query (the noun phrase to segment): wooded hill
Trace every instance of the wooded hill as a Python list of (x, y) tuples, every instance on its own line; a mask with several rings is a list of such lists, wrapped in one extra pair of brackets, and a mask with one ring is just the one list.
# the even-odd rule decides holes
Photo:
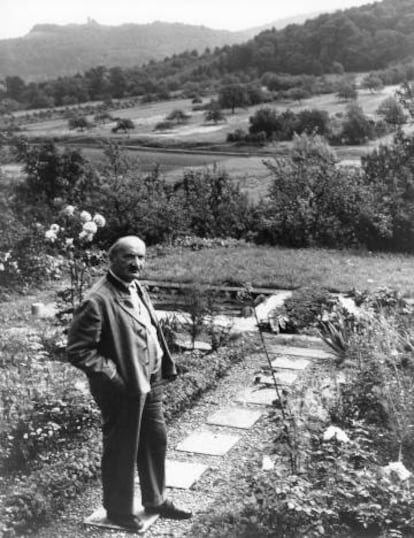
[[(377, 3), (321, 15), (307, 21), (302, 25), (292, 24), (281, 30), (266, 30), (243, 44), (228, 45), (214, 50), (207, 48), (201, 54), (195, 49), (171, 55), (158, 62), (151, 61), (144, 65), (133, 67), (109, 67), (105, 62), (80, 74), (37, 83), (26, 84), (20, 77), (6, 75), (4, 89), (0, 94), (7, 111), (14, 102), (20, 108), (40, 108), (81, 103), (92, 100), (143, 96), (147, 99), (167, 99), (173, 92), (182, 91), (183, 95), (190, 96), (217, 90), (220, 86), (236, 83), (266, 85), (270, 91), (279, 91), (295, 86), (297, 82), (290, 80), (287, 87), (282, 86), (287, 82), (279, 80), (281, 73), (293, 77), (314, 76), (330, 73), (383, 70), (394, 71), (384, 78), (383, 82), (396, 84), (414, 78), (414, 0), (384, 0)], [(158, 23), (153, 26), (166, 29), (158, 36), (167, 44), (169, 40), (168, 25)]]
[(302, 15), (271, 22), (264, 27), (247, 29), (243, 31), (234, 32), (225, 30), (216, 30), (202, 26), (174, 23), (156, 22), (149, 24), (125, 24), (117, 26), (101, 25), (92, 20), (85, 24), (58, 25), (54, 24), (37, 24), (25, 37), (0, 40), (0, 77), (17, 75), (27, 80), (39, 80), (58, 76), (73, 75), (98, 65), (104, 65), (109, 68), (114, 66), (125, 67), (139, 66), (150, 61), (159, 61), (166, 57), (189, 50), (201, 53), (207, 48), (212, 48), (244, 42), (266, 28), (281, 28), (293, 22), (304, 22), (308, 16)]

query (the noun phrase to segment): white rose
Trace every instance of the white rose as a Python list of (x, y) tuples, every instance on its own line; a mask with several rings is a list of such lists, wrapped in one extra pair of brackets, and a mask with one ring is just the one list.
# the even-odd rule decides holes
[(85, 210), (80, 213), (80, 220), (85, 223), (92, 220), (92, 218), (91, 214), (87, 211), (86, 212)]
[(106, 219), (100, 214), (96, 213), (93, 218), (93, 222), (97, 225), (98, 228), (104, 227), (106, 223)]
[(92, 221), (89, 221), (84, 223), (82, 230), (89, 234), (94, 234), (96, 233), (98, 228), (96, 223)]
[(57, 237), (56, 233), (52, 230), (50, 229), (45, 232), (45, 237), (48, 241), (52, 242), (56, 241)]
[(88, 233), (88, 232), (84, 230), (79, 233), (79, 239), (84, 242), (91, 242), (93, 239), (93, 234)]
[(73, 216), (75, 211), (75, 207), (72, 205), (68, 205), (61, 211), (62, 215), (67, 216)]

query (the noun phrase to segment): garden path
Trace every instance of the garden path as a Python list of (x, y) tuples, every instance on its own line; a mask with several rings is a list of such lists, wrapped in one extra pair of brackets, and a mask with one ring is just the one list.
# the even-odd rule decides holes
[[(208, 530), (203, 534), (203, 515), (225, 509), (249, 468), (268, 468), (275, 464), (275, 455), (269, 454), (273, 430), (270, 423), (274, 408), (272, 404), (276, 397), (271, 370), (259, 341), (254, 352), (246, 355), (243, 363), (234, 366), (226, 377), (222, 379), (217, 388), (203, 396), (197, 404), (169, 426), (169, 459), (167, 469), (169, 495), (176, 502), (193, 510), (194, 514), (192, 520), (174, 521), (151, 518), (144, 536), (150, 538), (208, 536)], [(75, 502), (71, 503), (65, 513), (52, 525), (33, 535), (39, 538), (74, 538), (87, 537), (96, 538), (123, 537), (129, 535), (115, 526), (108, 525), (104, 510), (100, 507), (100, 485), (95, 484)], [(273, 370), (282, 390), (291, 390), (292, 385), (300, 384), (303, 372), (309, 369), (316, 361), (330, 357), (318, 339), (267, 335), (265, 340)], [(249, 335), (252, 339), (258, 336)]]

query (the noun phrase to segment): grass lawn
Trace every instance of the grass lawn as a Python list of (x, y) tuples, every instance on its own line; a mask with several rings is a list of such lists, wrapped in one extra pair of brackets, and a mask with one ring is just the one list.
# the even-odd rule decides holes
[(280, 288), (290, 288), (308, 286), (324, 286), (332, 290), (347, 291), (354, 288), (361, 290), (371, 290), (384, 286), (397, 289), (406, 296), (414, 296), (414, 256), (384, 254), (356, 253), (349, 251), (343, 251), (319, 249), (293, 249), (274, 247), (240, 246), (228, 248), (223, 247), (193, 251), (176, 249), (165, 255), (160, 255), (150, 250), (145, 278), (185, 282), (196, 279), (206, 283), (226, 283), (240, 284), (250, 282), (258, 286), (266, 286)]
[[(355, 288), (359, 290), (373, 290), (384, 286), (399, 290), (405, 297), (414, 297), (414, 256), (383, 254), (356, 253), (349, 251), (342, 251), (318, 249), (294, 249), (243, 245), (229, 248), (222, 247), (194, 251), (176, 248), (148, 248), (148, 261), (143, 278), (166, 281), (181, 282), (199, 281), (203, 283), (216, 284), (243, 285), (246, 281), (258, 286), (286, 289), (300, 287), (324, 286), (331, 290), (346, 291)], [(28, 294), (10, 293), (8, 298), (0, 303), (0, 322), (5, 331), (9, 327), (26, 327), (38, 331), (51, 325), (49, 320), (38, 320), (31, 315), (31, 304), (38, 302), (49, 303), (54, 301), (56, 291), (64, 287), (64, 281), (55, 281), (44, 285), (43, 289), (33, 290)]]

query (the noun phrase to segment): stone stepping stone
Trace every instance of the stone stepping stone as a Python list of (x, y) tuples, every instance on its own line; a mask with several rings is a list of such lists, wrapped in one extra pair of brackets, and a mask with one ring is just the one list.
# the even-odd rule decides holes
[(236, 397), (236, 401), (241, 403), (248, 404), (252, 404), (270, 406), (277, 398), (277, 396), (274, 389), (265, 388), (259, 387), (261, 388), (251, 388), (247, 389)]
[(241, 436), (230, 435), (205, 431), (203, 432), (195, 432), (189, 436), (177, 445), (176, 450), (181, 451), (211, 455), (223, 456), (237, 443)]
[(311, 347), (315, 348), (322, 347), (326, 345), (321, 337), (315, 336), (298, 334), (280, 333), (278, 334), (273, 334), (265, 336), (266, 343), (271, 344), (286, 345), (302, 347)]
[(263, 414), (261, 410), (249, 409), (238, 407), (233, 407), (220, 410), (208, 417), (207, 422), (209, 424), (238, 428), (243, 429), (248, 429), (252, 427)]
[[(91, 515), (84, 519), (85, 526), (92, 527), (97, 527), (114, 530), (125, 532), (125, 529), (119, 526), (107, 519), (106, 514), (106, 510), (102, 507), (100, 507), (91, 514)], [(146, 514), (141, 505), (139, 508), (135, 510), (136, 515), (141, 519), (144, 525), (143, 529), (138, 533), (134, 533), (141, 535), (145, 533), (148, 529), (159, 517), (157, 514), (150, 515)]]
[[(208, 467), (207, 465), (199, 463), (184, 462), (166, 459), (166, 486), (170, 488), (185, 489), (190, 489), (192, 486), (201, 476)], [(136, 483), (139, 484), (138, 476)]]
[(201, 476), (208, 467), (207, 465), (199, 463), (184, 462), (168, 460), (166, 462), (166, 486), (171, 488), (190, 489), (192, 486)]
[(180, 349), (184, 351), (187, 350), (195, 350), (204, 351), (206, 352), (211, 351), (212, 347), (211, 344), (207, 343), (208, 342), (198, 341), (198, 340), (194, 342), (194, 348), (190, 339), (177, 339), (175, 343)]
[(309, 364), (310, 360), (305, 358), (292, 356), (280, 356), (271, 362), (272, 368), (277, 369), (304, 370)]
[[(281, 385), (291, 385), (295, 383), (297, 379), (298, 374), (293, 371), (283, 371), (281, 372), (275, 372), (276, 382)], [(267, 376), (263, 375), (259, 375), (257, 379), (258, 382), (265, 385), (270, 385), (274, 386), (274, 380), (272, 375)]]
[(268, 348), (270, 354), (278, 354), (283, 356), (290, 355), (296, 356), (304, 358), (315, 359), (332, 359), (334, 356), (334, 354), (321, 349), (309, 348), (292, 346), (276, 345), (270, 345)]

